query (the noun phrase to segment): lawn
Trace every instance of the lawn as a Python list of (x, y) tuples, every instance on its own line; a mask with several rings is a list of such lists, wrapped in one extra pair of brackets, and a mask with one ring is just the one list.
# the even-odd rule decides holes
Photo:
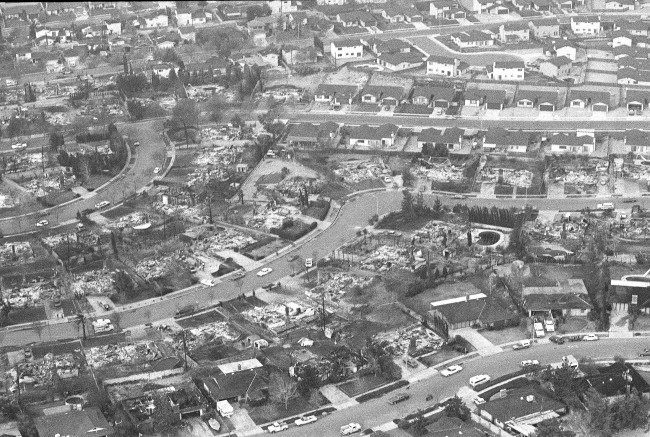
[(343, 383), (338, 385), (338, 388), (350, 397), (354, 397), (389, 383), (393, 381), (381, 376), (376, 376), (373, 374), (369, 374)]
[(39, 306), (20, 308), (12, 309), (8, 316), (7, 325), (13, 325), (40, 321), (48, 319), (43, 305)]
[(530, 336), (525, 331), (521, 329), (517, 326), (518, 327), (511, 327), (499, 330), (484, 330), (480, 333), (491, 342), (496, 345), (507, 343), (524, 339), (528, 338)]
[(433, 354), (418, 358), (419, 361), (428, 367), (434, 366), (448, 360), (462, 356), (463, 354), (454, 350), (442, 349)]
[(297, 415), (317, 409), (329, 403), (325, 397), (317, 391), (313, 391), (311, 395), (307, 398), (297, 396), (289, 401), (286, 410), (284, 405), (273, 402), (269, 402), (263, 405), (248, 408), (248, 414), (257, 425), (278, 420), (283, 418)]

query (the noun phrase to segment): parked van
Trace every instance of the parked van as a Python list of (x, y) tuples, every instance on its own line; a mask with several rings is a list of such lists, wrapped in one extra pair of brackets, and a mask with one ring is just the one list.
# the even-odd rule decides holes
[(306, 258), (305, 261), (305, 267), (308, 268), (314, 267), (313, 266), (313, 258)]

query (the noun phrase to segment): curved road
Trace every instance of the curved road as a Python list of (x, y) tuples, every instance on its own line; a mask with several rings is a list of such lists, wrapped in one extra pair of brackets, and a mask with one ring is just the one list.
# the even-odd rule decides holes
[[(324, 257), (355, 236), (357, 230), (368, 225), (369, 218), (377, 211), (380, 215), (401, 208), (402, 193), (397, 190), (361, 194), (344, 204), (336, 221), (319, 235), (293, 251), (286, 253), (265, 265), (272, 268), (273, 272), (263, 277), (256, 276), (255, 271), (248, 272), (241, 288), (228, 279), (211, 287), (192, 287), (162, 298), (156, 298), (119, 308), (115, 313), (119, 319), (119, 326), (124, 329), (172, 317), (182, 307), (189, 304), (198, 304), (204, 308), (213, 302), (229, 300), (243, 293), (248, 293), (272, 281), (278, 281), (292, 272), (288, 260), (296, 254), (302, 257)], [(519, 207), (529, 204), (542, 210), (579, 210), (587, 206), (593, 208), (597, 202), (613, 202), (617, 208), (624, 208), (619, 199), (493, 199), (471, 198), (460, 200), (439, 196), (443, 204), (451, 205), (461, 202), (471, 205), (510, 207)], [(22, 345), (37, 341), (79, 337), (81, 333), (74, 322), (50, 324), (44, 328), (40, 337), (28, 325), (14, 327), (6, 331), (1, 339), (4, 345)], [(650, 207), (650, 198), (641, 198), (638, 203), (645, 207)], [(426, 202), (432, 205), (437, 195), (426, 195)]]
[[(647, 345), (648, 338), (616, 339), (601, 339), (597, 343), (589, 342), (570, 343), (563, 345), (555, 345), (551, 343), (536, 345), (529, 349), (518, 351), (504, 349), (504, 352), (485, 357), (477, 357), (463, 363), (463, 371), (447, 378), (437, 374), (427, 379), (411, 384), (409, 390), (401, 389), (379, 398), (338, 411), (321, 419), (314, 423), (301, 427), (292, 426), (282, 433), (282, 437), (301, 437), (305, 435), (338, 436), (341, 425), (356, 421), (366, 428), (375, 427), (427, 407), (436, 403), (438, 399), (454, 396), (460, 387), (468, 384), (468, 378), (478, 374), (488, 374), (494, 378), (519, 370), (519, 361), (527, 359), (538, 359), (542, 365), (561, 361), (562, 356), (572, 354), (577, 358), (586, 357), (609, 359), (616, 355), (629, 358), (638, 357), (638, 353)], [(399, 392), (405, 392), (411, 395), (409, 400), (393, 405), (389, 405), (387, 399)], [(428, 394), (434, 394), (434, 400), (426, 403), (425, 399)]]
[[(140, 145), (136, 150), (132, 150), (135, 160), (133, 164), (127, 163), (128, 168), (120, 178), (86, 198), (80, 198), (71, 203), (51, 208), (50, 213), (46, 218), (52, 227), (60, 223), (75, 219), (77, 212), (87, 208), (91, 208), (100, 201), (121, 202), (123, 198), (132, 194), (138, 189), (150, 183), (154, 176), (153, 171), (156, 166), (162, 167), (166, 156), (166, 146), (161, 136), (162, 129), (162, 120), (155, 119), (132, 123), (118, 123), (118, 129), (122, 135), (128, 135), (130, 141), (140, 141)], [(0, 219), (0, 230), (6, 235), (17, 234), (36, 231), (35, 223), (42, 219), (37, 212), (23, 217), (12, 217)]]

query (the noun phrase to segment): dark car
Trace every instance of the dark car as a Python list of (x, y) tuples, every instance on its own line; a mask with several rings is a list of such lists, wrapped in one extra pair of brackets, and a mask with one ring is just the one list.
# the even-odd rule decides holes
[(280, 282), (274, 282), (276, 283), (271, 283), (267, 284), (262, 287), (264, 290), (269, 291), (280, 287), (281, 286)]
[(411, 396), (405, 393), (401, 393), (389, 399), (389, 403), (392, 405), (408, 400), (410, 397)]
[(184, 317), (190, 315), (196, 311), (196, 309), (195, 305), (188, 305), (176, 311), (175, 317)]
[(553, 336), (552, 336), (548, 339), (552, 342), (558, 344), (564, 344), (565, 340), (563, 337)]

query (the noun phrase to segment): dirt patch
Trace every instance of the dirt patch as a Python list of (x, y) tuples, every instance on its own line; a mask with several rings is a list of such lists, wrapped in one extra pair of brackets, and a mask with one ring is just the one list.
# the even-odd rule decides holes
[(452, 350), (441, 350), (433, 354), (417, 359), (425, 365), (429, 367), (439, 364), (448, 360), (462, 356), (463, 354), (459, 352)]
[(339, 70), (335, 72), (330, 73), (323, 81), (323, 83), (333, 84), (350, 85), (364, 86), (369, 78), (369, 74), (365, 72), (354, 71), (347, 68), (348, 67), (344, 67)]

